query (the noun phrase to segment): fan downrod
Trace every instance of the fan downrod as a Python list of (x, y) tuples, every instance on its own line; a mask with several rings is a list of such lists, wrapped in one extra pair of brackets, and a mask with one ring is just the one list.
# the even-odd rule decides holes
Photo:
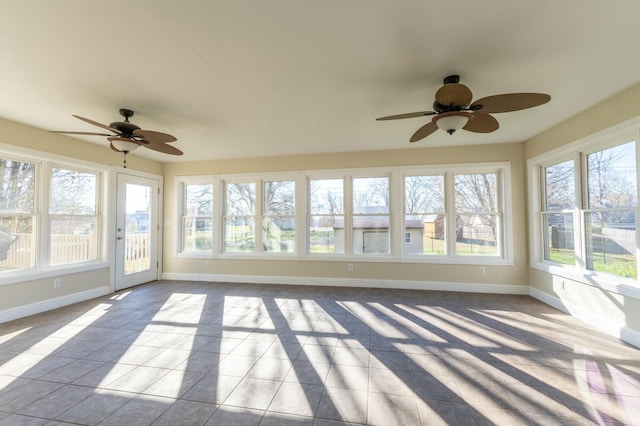
[(133, 111), (129, 109), (122, 108), (120, 109), (119, 110), (119, 114), (124, 117), (126, 122), (128, 122), (130, 117), (133, 117), (134, 113)]
[(445, 85), (448, 84), (458, 84), (460, 80), (460, 76), (458, 75), (451, 75), (444, 78), (443, 82)]

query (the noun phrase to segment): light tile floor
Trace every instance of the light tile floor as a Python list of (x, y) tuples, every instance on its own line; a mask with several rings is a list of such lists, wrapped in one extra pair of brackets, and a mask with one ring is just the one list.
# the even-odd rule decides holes
[(0, 325), (0, 425), (82, 424), (93, 425), (334, 425), (357, 424), (384, 425), (543, 425), (640, 424), (640, 351), (594, 329), (531, 298), (520, 296), (390, 290), (272, 286), (160, 281), (38, 315)]

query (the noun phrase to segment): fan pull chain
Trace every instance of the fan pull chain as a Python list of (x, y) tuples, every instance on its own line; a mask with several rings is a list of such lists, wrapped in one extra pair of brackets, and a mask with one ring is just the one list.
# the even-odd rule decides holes
[(128, 157), (126, 157), (128, 153), (128, 151), (123, 151), (124, 155), (124, 167), (126, 170), (127, 166), (127, 160), (126, 162), (127, 158)]

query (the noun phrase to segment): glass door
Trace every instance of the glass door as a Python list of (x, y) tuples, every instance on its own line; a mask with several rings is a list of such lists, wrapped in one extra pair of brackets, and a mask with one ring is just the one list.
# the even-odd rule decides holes
[(158, 279), (158, 180), (137, 176), (119, 173), (117, 178), (116, 235), (115, 289), (118, 290)]

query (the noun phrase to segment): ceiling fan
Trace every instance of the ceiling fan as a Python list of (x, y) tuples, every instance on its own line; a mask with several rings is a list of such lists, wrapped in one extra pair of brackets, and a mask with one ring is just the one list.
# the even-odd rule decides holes
[(75, 131), (51, 131), (54, 133), (106, 136), (112, 150), (125, 154), (125, 168), (126, 166), (126, 155), (140, 147), (150, 148), (149, 149), (167, 154), (176, 155), (183, 155), (182, 151), (167, 143), (177, 141), (174, 136), (164, 133), (148, 130), (144, 130), (129, 121), (129, 119), (135, 113), (131, 110), (123, 108), (119, 110), (120, 115), (124, 117), (124, 121), (116, 121), (106, 125), (78, 115), (72, 115), (81, 120), (104, 129), (112, 133), (85, 132)]
[(495, 95), (482, 98), (472, 102), (472, 92), (468, 87), (460, 83), (460, 76), (451, 74), (444, 79), (444, 85), (437, 90), (433, 107), (434, 111), (427, 111), (401, 114), (377, 118), (376, 120), (388, 120), (401, 119), (425, 116), (433, 116), (431, 121), (417, 130), (410, 138), (410, 142), (416, 142), (428, 136), (437, 130), (442, 129), (451, 135), (456, 131), (461, 129), (478, 133), (489, 133), (499, 129), (499, 122), (490, 114), (516, 111), (530, 108), (547, 103), (551, 99), (548, 94), (534, 93), (514, 93)]

